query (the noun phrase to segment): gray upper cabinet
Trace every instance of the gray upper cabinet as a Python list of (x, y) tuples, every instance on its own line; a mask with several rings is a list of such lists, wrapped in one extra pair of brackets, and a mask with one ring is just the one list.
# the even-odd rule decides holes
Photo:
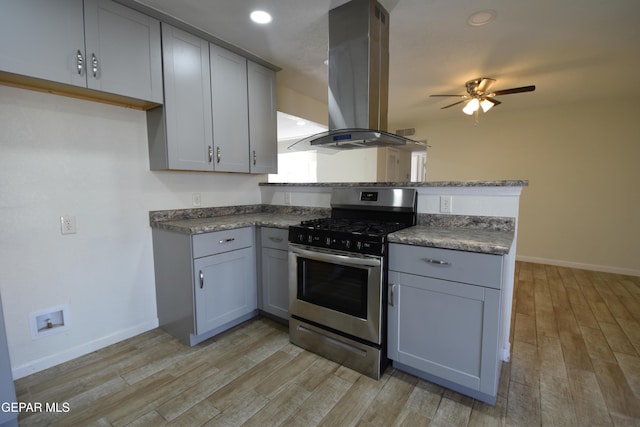
[(162, 102), (161, 50), (160, 45), (160, 25), (157, 20), (109, 0), (23, 0), (19, 1), (1, 0), (0, 28), (6, 36), (0, 37), (0, 69), (7, 72), (77, 87), (93, 89), (112, 94), (158, 103)]
[(213, 119), (214, 161), (213, 170), (223, 172), (249, 172), (249, 121), (247, 103), (247, 59), (241, 56), (215, 45), (210, 44), (211, 98)]
[(3, 35), (0, 39), (0, 70), (8, 72), (86, 88), (86, 73), (78, 71), (78, 54), (86, 66), (84, 43), (83, 0), (60, 0), (56, 1), (46, 0), (0, 0), (0, 29)]
[(147, 111), (147, 120), (151, 170), (185, 170), (252, 173), (276, 173), (277, 158), (275, 84), (275, 72), (249, 61), (245, 57), (213, 44), (197, 36), (163, 23), (162, 28), (162, 45), (165, 97), (163, 106)]
[(157, 20), (109, 0), (85, 0), (84, 6), (87, 74), (87, 86), (92, 89), (159, 103), (163, 102), (160, 33), (160, 24)]
[(147, 112), (150, 161), (151, 169), (168, 169), (206, 171), (212, 171), (213, 144), (209, 60), (209, 43), (189, 33), (163, 23), (162, 30), (163, 73), (164, 77), (165, 97), (164, 105)]
[(250, 168), (252, 173), (277, 173), (277, 131), (275, 81), (275, 72), (248, 60), (248, 91), (249, 113), (250, 159)]

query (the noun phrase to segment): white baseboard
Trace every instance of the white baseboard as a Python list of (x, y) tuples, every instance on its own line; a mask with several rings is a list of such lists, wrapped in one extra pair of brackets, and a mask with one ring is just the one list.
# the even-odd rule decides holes
[(568, 261), (522, 256), (516, 256), (516, 260), (519, 261), (550, 265), (580, 269), (610, 273), (633, 276), (640, 276), (640, 270), (616, 267), (599, 265), (581, 263)]
[(92, 352), (156, 328), (159, 324), (157, 317), (156, 319), (136, 325), (130, 328), (123, 330), (114, 333), (63, 351), (32, 361), (12, 369), (13, 378), (15, 380), (65, 362)]

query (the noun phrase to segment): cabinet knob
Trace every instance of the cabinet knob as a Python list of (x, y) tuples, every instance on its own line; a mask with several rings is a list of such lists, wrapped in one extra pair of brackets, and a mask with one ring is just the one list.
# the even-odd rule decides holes
[(204, 285), (204, 275), (202, 270), (199, 271), (200, 288), (202, 289)]
[(82, 75), (84, 67), (84, 58), (81, 51), (79, 50), (77, 50), (77, 59), (76, 61), (77, 71), (79, 75)]

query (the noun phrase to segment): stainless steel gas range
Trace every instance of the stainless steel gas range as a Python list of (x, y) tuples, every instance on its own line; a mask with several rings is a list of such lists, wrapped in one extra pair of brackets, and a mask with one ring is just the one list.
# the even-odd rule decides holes
[(379, 380), (387, 364), (386, 349), (387, 297), (386, 266), (387, 234), (416, 224), (416, 189), (342, 187), (333, 189), (331, 199), (331, 217), (305, 221), (289, 228), (289, 290), (290, 314), (289, 335), (292, 343)]

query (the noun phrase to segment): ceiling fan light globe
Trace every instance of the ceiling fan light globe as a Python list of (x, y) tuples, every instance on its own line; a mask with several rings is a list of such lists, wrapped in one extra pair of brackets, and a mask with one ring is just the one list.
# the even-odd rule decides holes
[(494, 106), (494, 103), (488, 100), (489, 99), (484, 99), (480, 104), (482, 111), (486, 113), (488, 111)]
[(480, 105), (479, 100), (476, 98), (472, 98), (466, 105), (463, 109), (462, 111), (466, 114), (468, 115), (472, 115), (475, 111), (477, 111)]

